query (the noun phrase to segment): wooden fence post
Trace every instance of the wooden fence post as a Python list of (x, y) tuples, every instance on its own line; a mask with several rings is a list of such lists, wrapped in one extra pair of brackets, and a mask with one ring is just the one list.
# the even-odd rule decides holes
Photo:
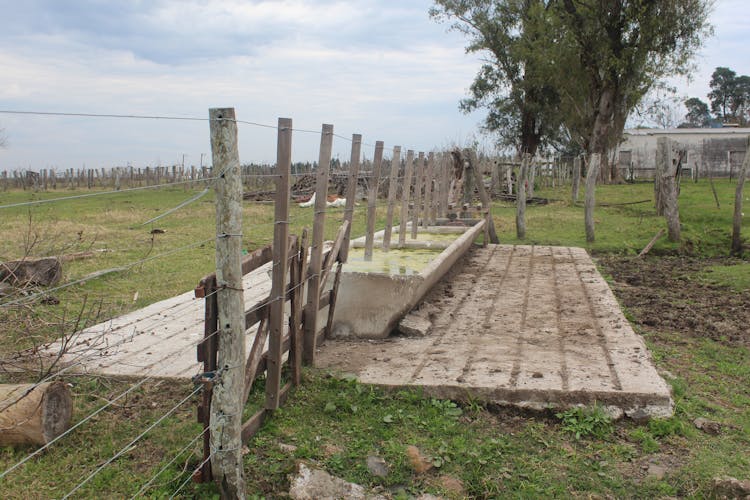
[(218, 367), (214, 385), (211, 407), (211, 426), (212, 472), (217, 481), (222, 498), (244, 498), (245, 488), (241, 447), (242, 408), (243, 404), (245, 349), (245, 322), (241, 262), (242, 220), (242, 193), (235, 113), (233, 108), (214, 108), (209, 111), (213, 164), (219, 178), (216, 183), (216, 273), (218, 289), (217, 295), (219, 327)]
[(396, 196), (398, 184), (397, 179), (400, 167), (400, 155), (401, 147), (396, 145), (393, 149), (393, 154), (391, 162), (391, 169), (389, 182), (388, 205), (382, 247), (384, 252), (389, 251), (391, 242), (394, 207), (396, 200)]
[(402, 187), (402, 202), (400, 215), (399, 238), (398, 247), (400, 248), (404, 246), (406, 238), (406, 230), (409, 213), (409, 204), (411, 193), (411, 185), (413, 173), (413, 168), (414, 150), (407, 150), (407, 154), (406, 158), (404, 180)]
[(434, 223), (432, 219), (433, 184), (435, 168), (434, 162), (435, 160), (433, 152), (428, 152), (425, 185), (423, 220), (423, 224), (425, 227)]
[(316, 194), (311, 253), (310, 260), (310, 280), (307, 288), (308, 290), (304, 326), (304, 344), (303, 361), (308, 365), (314, 365), (317, 337), (317, 322), (320, 300), (320, 276), (322, 265), (322, 257), (325, 223), (325, 215), (327, 198), (328, 182), (332, 148), (333, 132), (333, 125), (325, 124), (322, 127), (318, 166), (316, 176)]
[(422, 191), (424, 184), (424, 165), (425, 161), (424, 156), (424, 152), (418, 152), (418, 160), (414, 169), (415, 179), (415, 195), (414, 208), (412, 218), (411, 238), (416, 240), (422, 203)]
[(340, 253), (341, 262), (347, 262), (349, 250), (351, 229), (353, 221), (353, 215), (356, 199), (356, 194), (358, 183), (362, 136), (359, 134), (352, 134), (352, 145), (350, 161), (350, 173), (347, 186), (345, 210), (344, 215), (344, 221), (348, 221), (349, 223), (346, 229)]
[(383, 141), (376, 141), (373, 163), (372, 174), (369, 189), (367, 217), (366, 236), (364, 255), (364, 261), (371, 261), (373, 256), (374, 232), (376, 218), (377, 202), (380, 175), (381, 171), (384, 145)]
[(584, 214), (586, 238), (587, 242), (592, 243), (595, 241), (595, 225), (594, 218), (595, 196), (596, 183), (601, 161), (601, 153), (593, 153), (590, 157), (586, 178), (586, 185)]
[(750, 136), (747, 137), (746, 145), (747, 145), (743, 162), (740, 170), (735, 193), (735, 201), (733, 219), (733, 228), (731, 248), (731, 254), (738, 256), (742, 256), (743, 250), (741, 235), (743, 199), (743, 191), (746, 178), (750, 169)]
[(272, 282), (269, 325), (269, 345), (267, 363), (266, 398), (265, 407), (270, 410), (278, 409), (279, 404), (279, 395), (281, 388), (281, 378), (284, 325), (284, 315), (286, 295), (287, 272), (289, 268), (288, 260), (289, 212), (292, 134), (292, 120), (287, 118), (279, 118), (278, 123), (276, 195), (274, 215), (275, 224), (274, 228)]

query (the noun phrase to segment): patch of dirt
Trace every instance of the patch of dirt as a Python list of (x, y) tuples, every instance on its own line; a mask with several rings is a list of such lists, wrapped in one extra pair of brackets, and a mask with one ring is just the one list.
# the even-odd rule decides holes
[(730, 345), (750, 345), (750, 291), (738, 292), (728, 287), (705, 283), (698, 278), (699, 274), (710, 266), (736, 264), (737, 260), (728, 258), (702, 259), (689, 256), (633, 258), (605, 256), (597, 259), (598, 264), (614, 279), (613, 290), (618, 298), (631, 314), (631, 321), (647, 331), (672, 331), (698, 338), (709, 338)]

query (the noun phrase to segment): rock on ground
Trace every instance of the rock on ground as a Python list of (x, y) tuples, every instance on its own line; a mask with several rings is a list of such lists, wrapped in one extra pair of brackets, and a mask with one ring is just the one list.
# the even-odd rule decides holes
[(713, 493), (718, 498), (725, 499), (750, 499), (750, 480), (746, 480), (742, 481), (731, 477), (719, 477), (713, 479)]
[(291, 479), (291, 486), (289, 492), (291, 498), (299, 500), (332, 500), (336, 499), (369, 500), (385, 500), (385, 497), (368, 492), (364, 487), (333, 476), (321, 469), (314, 468), (300, 461), (297, 465), (297, 472)]
[(427, 318), (417, 313), (411, 312), (404, 317), (399, 323), (398, 328), (399, 332), (406, 336), (423, 337), (428, 334), (432, 326), (432, 322)]

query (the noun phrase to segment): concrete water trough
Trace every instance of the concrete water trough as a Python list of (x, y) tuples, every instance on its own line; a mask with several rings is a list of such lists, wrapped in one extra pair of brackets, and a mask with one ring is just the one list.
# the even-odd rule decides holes
[[(485, 222), (481, 221), (473, 226), (435, 226), (420, 228), (416, 239), (408, 239), (402, 248), (397, 248), (397, 241), (393, 242), (388, 253), (382, 250), (383, 231), (374, 234), (375, 246), (372, 261), (364, 261), (364, 237), (352, 241), (348, 261), (343, 267), (335, 311), (332, 332), (332, 338), (347, 338), (380, 339), (388, 337), (400, 319), (413, 308), (468, 250), (482, 232)], [(398, 228), (394, 228), (396, 240)]]

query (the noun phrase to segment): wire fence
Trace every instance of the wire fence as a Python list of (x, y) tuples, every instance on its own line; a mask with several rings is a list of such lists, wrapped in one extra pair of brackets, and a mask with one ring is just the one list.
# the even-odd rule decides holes
[[(92, 188), (91, 192), (46, 198), (0, 203), (0, 210), (5, 211), (3, 226), (14, 218), (32, 217), (36, 208), (47, 205), (71, 211), (71, 220), (80, 217), (79, 210), (90, 210), (91, 206), (77, 206), (85, 199), (100, 198), (105, 206), (109, 201), (125, 199), (131, 203), (146, 202), (145, 198), (131, 198), (139, 193), (183, 186), (187, 189), (201, 189), (196, 193), (187, 193), (183, 200), (151, 217), (119, 225), (118, 231), (127, 231), (167, 220), (179, 231), (189, 232), (182, 240), (184, 244), (168, 247), (164, 251), (93, 270), (51, 287), (28, 287), (15, 294), (0, 296), (0, 314), (36, 314), (35, 309), (51, 308), (43, 302), (53, 294), (61, 294), (63, 302), (70, 296), (75, 303), (79, 293), (96, 295), (107, 296), (123, 279), (134, 279), (142, 284), (167, 279), (172, 257), (202, 248), (204, 253), (213, 248), (211, 243), (225, 235), (200, 235), (193, 231), (191, 219), (170, 220), (206, 197), (215, 181), (221, 178), (223, 172), (213, 173), (208, 169), (192, 172), (164, 169), (143, 181), (145, 185), (124, 187), (125, 170), (112, 169), (112, 179), (105, 180), (101, 171), (95, 176), (101, 181), (85, 183), (94, 176), (89, 172), (80, 174), (77, 187)], [(194, 352), (197, 347), (218, 334), (217, 330), (178, 346), (173, 345), (174, 339), (160, 339), (156, 333), (180, 317), (201, 308), (202, 301), (188, 301), (171, 307), (167, 314), (163, 311), (153, 311), (142, 318), (149, 323), (147, 329), (121, 323), (121, 314), (134, 307), (135, 303), (123, 298), (118, 309), (95, 325), (58, 335), (48, 332), (41, 335), (48, 339), (28, 352), (41, 362), (44, 357), (52, 364), (21, 394), (0, 402), (0, 413), (12, 407), (44, 383), (87, 372), (92, 363), (104, 366), (139, 339), (155, 337), (151, 344), (155, 350), (166, 348), (168, 353), (143, 363), (136, 360), (114, 361), (121, 367), (140, 374), (116, 394), (103, 398), (105, 402), (89, 411), (64, 432), (30, 453), (17, 452), (2, 460), (0, 480), (6, 480), (13, 474), (23, 473), (24, 466), (36, 459), (45, 459), (45, 452), (54, 447), (63, 446), (72, 433), (88, 433), (90, 426), (133, 394), (162, 377), (161, 369)], [(119, 461), (182, 407), (200, 395), (204, 386), (198, 385), (153, 420), (139, 424), (141, 431), (130, 438), (108, 458), (81, 475), (61, 498), (78, 496), (99, 474)], [(184, 455), (195, 456), (190, 450), (209, 430), (205, 428), (184, 437), (185, 444), (161, 464), (153, 464), (155, 472), (141, 483), (132, 498), (147, 494), (158, 479)], [(0, 113), (23, 115), (63, 116), (94, 118), (209, 121), (205, 118), (75, 113), (47, 113), (0, 110)], [(269, 166), (252, 166), (242, 173), (243, 179), (257, 181), (259, 187), (278, 177)], [(191, 470), (171, 494), (172, 499), (183, 491), (195, 471), (199, 470), (211, 459), (211, 454), (193, 467), (184, 467), (182, 473)], [(285, 223), (310, 226), (318, 212), (312, 210), (291, 215)], [(144, 249), (145, 244), (139, 231), (131, 246), (119, 246), (122, 254)], [(250, 221), (245, 231), (261, 232), (278, 223)], [(249, 314), (277, 301), (286, 300), (286, 296), (269, 297), (245, 313)], [(46, 180), (36, 175), (37, 188), (50, 187), (57, 175), (47, 172)], [(320, 274), (310, 274), (286, 292), (300, 289)], [(237, 120), (237, 124), (274, 129), (278, 127), (254, 122)], [(301, 179), (315, 174), (312, 168), (291, 174), (294, 178)], [(333, 217), (345, 213), (344, 207), (328, 208), (327, 213)], [(72, 171), (63, 185), (72, 186), (76, 173)], [(9, 376), (8, 380), (28, 379), (28, 373)], [(293, 129), (301, 133), (319, 134), (322, 132), (306, 129)], [(6, 173), (1, 180), (6, 188), (11, 187)], [(370, 179), (372, 175), (364, 168), (361, 179)], [(6, 248), (0, 251), (0, 258), (12, 250)], [(283, 265), (287, 266), (297, 255), (291, 255)], [(274, 262), (268, 273), (283, 263)], [(30, 258), (34, 252), (27, 250), (23, 257)], [(7, 358), (0, 354), (0, 363), (5, 364)], [(125, 285), (123, 294), (133, 293)], [(337, 138), (352, 141), (346, 137), (335, 134)], [(115, 185), (116, 189), (103, 189), (108, 185)], [(214, 290), (206, 298), (219, 292)], [(221, 377), (220, 371), (213, 376)]]

